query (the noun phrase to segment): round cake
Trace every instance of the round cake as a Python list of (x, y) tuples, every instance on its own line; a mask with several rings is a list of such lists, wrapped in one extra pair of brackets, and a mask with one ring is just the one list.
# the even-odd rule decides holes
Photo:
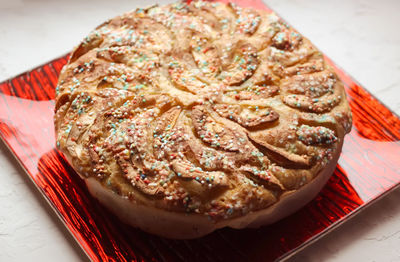
[(310, 201), (321, 189), (333, 172), (341, 151), (344, 137), (351, 129), (351, 114), (342, 83), (322, 55), (310, 42), (273, 13), (227, 4), (196, 1), (189, 4), (181, 3), (137, 9), (107, 21), (90, 33), (71, 54), (68, 64), (62, 70), (56, 91), (55, 124), (57, 145), (77, 172), (85, 181), (91, 194), (125, 222), (148, 232), (171, 238), (193, 238), (202, 236), (222, 227), (243, 228), (270, 224), (292, 213)]

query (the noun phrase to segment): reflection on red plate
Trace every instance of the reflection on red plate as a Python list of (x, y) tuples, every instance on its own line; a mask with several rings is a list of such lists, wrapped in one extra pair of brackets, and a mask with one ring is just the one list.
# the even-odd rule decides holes
[[(272, 261), (288, 256), (329, 231), (358, 212), (359, 210), (400, 184), (400, 119), (355, 82), (345, 73), (328, 59), (345, 84), (353, 115), (354, 124), (353, 130), (346, 138), (340, 160), (334, 174), (319, 195), (305, 207), (291, 216), (273, 225), (255, 229), (236, 230), (232, 229), (223, 229), (197, 240), (170, 240), (151, 235), (125, 225), (121, 223), (90, 196), (84, 184), (59, 152), (54, 147), (53, 113), (55, 90), (58, 75), (62, 67), (67, 61), (67, 57), (63, 57), (0, 84), (0, 136), (18, 159), (41, 192), (49, 201), (57, 213), (87, 254), (93, 260), (114, 261)], [(254, 7), (266, 9), (261, 1), (237, 1)]]

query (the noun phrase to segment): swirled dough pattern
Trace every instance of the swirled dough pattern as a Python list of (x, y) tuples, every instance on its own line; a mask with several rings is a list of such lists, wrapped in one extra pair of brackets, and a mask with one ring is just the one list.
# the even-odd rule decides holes
[(250, 213), (269, 208), (278, 202), (284, 194), (295, 192), (312, 181), (332, 160), (333, 156), (341, 150), (344, 135), (350, 131), (351, 117), (343, 86), (334, 71), (325, 62), (322, 54), (305, 38), (272, 13), (239, 7), (234, 4), (211, 3), (198, 1), (190, 4), (180, 3), (135, 10), (105, 22), (89, 34), (73, 52), (67, 65), (63, 68), (57, 88), (55, 123), (57, 145), (82, 177), (95, 179), (106, 189), (128, 200), (133, 204), (184, 215), (193, 214), (209, 218), (210, 223), (243, 217)]

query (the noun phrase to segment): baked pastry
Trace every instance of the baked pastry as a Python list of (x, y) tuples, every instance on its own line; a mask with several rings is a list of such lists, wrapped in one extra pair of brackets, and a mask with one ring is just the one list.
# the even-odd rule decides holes
[(72, 53), (68, 63), (62, 70), (57, 88), (55, 123), (58, 147), (87, 184), (91, 193), (125, 222), (148, 232), (171, 238), (193, 238), (202, 236), (222, 227), (256, 227), (274, 222), (300, 208), (317, 194), (333, 172), (341, 150), (344, 137), (351, 129), (351, 115), (342, 83), (330, 66), (325, 63), (323, 56), (309, 41), (272, 13), (240, 7), (234, 4), (199, 2), (181, 3), (138, 9), (105, 22), (88, 35)]

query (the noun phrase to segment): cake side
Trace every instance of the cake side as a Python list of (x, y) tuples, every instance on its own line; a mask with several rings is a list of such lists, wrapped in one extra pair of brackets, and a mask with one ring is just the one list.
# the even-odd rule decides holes
[(331, 176), (336, 166), (337, 159), (339, 158), (340, 151), (334, 157), (329, 165), (317, 175), (315, 179), (298, 190), (286, 192), (280, 197), (279, 201), (268, 208), (250, 212), (243, 216), (231, 219), (223, 220), (216, 222), (203, 215), (189, 213), (185, 214), (167, 211), (135, 203), (109, 190), (97, 180), (92, 178), (86, 179), (87, 186), (92, 195), (127, 224), (141, 229), (149, 233), (160, 235), (160, 236), (173, 239), (191, 239), (201, 237), (223, 227), (229, 227), (237, 229), (241, 229), (249, 227), (254, 228), (271, 224), (295, 212), (304, 206), (316, 196)]

